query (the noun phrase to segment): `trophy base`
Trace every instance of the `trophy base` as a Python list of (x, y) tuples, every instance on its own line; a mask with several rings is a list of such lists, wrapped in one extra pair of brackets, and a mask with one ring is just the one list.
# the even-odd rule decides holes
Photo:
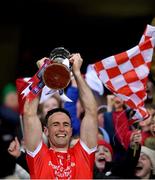
[(46, 86), (47, 86), (52, 89), (57, 90), (63, 89), (67, 87), (69, 85), (70, 81), (70, 72), (68, 68), (64, 65), (59, 63), (53, 63), (48, 66), (47, 67), (44, 72), (43, 76), (43, 80)]

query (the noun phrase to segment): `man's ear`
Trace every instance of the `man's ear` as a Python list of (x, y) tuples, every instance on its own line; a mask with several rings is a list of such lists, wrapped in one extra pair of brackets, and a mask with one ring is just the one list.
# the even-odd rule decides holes
[(48, 137), (49, 134), (48, 129), (45, 125), (44, 127), (44, 134)]

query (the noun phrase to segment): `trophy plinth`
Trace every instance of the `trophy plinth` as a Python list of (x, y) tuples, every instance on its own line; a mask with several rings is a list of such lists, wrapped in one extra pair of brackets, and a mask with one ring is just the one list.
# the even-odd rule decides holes
[(64, 89), (69, 85), (70, 81), (70, 73), (69, 60), (68, 60), (70, 53), (65, 49), (61, 47), (60, 48), (56, 48), (52, 51), (50, 55), (51, 63), (51, 64), (47, 66), (43, 74), (43, 80), (45, 84), (46, 85), (50, 88), (56, 90)]

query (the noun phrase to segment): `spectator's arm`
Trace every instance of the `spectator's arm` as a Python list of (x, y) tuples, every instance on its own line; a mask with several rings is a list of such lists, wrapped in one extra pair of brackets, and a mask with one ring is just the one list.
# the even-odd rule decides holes
[(29, 171), (26, 159), (26, 153), (25, 153), (21, 151), (21, 152), (20, 156), (16, 159), (16, 163), (18, 164), (29, 173)]
[(21, 154), (20, 148), (20, 144), (16, 136), (15, 138), (10, 144), (8, 148), (8, 150), (9, 154), (16, 158), (18, 158)]
[(27, 163), (26, 160), (26, 154), (20, 150), (20, 144), (17, 138), (17, 137), (14, 138), (16, 139), (12, 141), (9, 146), (8, 150), (9, 154), (16, 158), (16, 163), (17, 163), (22, 167), (28, 172), (29, 172), (28, 169)]
[(129, 146), (130, 142), (130, 140), (132, 132), (130, 129), (129, 131), (128, 120), (126, 116), (126, 113), (123, 111), (118, 114), (117, 113), (113, 113), (114, 126), (116, 133), (117, 137), (124, 148), (127, 150)]
[(111, 112), (113, 108), (114, 101), (113, 100), (115, 96), (113, 95), (107, 95), (107, 112)]

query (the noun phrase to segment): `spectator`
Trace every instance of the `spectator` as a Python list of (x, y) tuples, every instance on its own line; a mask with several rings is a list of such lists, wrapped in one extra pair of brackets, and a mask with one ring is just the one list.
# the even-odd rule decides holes
[(19, 114), (18, 109), (19, 111), (18, 102), (18, 98), (15, 85), (13, 83), (9, 83), (5, 86), (4, 87), (1, 92), (1, 106), (0, 110), (4, 117), (6, 117), (6, 118), (9, 123), (10, 120), (10, 124), (14, 124), (15, 125), (14, 127), (16, 131), (16, 133), (19, 139), (22, 139), (22, 131), (20, 121)]
[(110, 143), (110, 138), (107, 132), (104, 127), (104, 114), (107, 110), (107, 106), (103, 105), (102, 105), (98, 107), (97, 114), (98, 124), (99, 128), (98, 126), (99, 135), (98, 133), (98, 139), (103, 139), (107, 142)]
[(105, 128), (104, 127), (104, 113), (107, 112), (107, 106), (106, 105), (103, 105), (99, 106), (97, 111), (98, 117), (98, 123), (99, 127)]
[(153, 137), (155, 138), (155, 112), (152, 116), (150, 124), (150, 131)]
[(26, 157), (25, 148), (21, 146), (16, 136), (15, 138), (10, 144), (8, 148), (8, 150), (9, 154), (13, 156), (14, 158), (15, 156), (16, 161), (16, 165), (15, 174), (20, 178), (25, 179), (29, 179), (29, 175), (28, 172), (29, 172), (26, 160)]
[(41, 121), (43, 127), (45, 126), (45, 122), (43, 121), (45, 121), (45, 117), (48, 111), (55, 108), (61, 107), (61, 101), (58, 95), (55, 94), (53, 95), (46, 100), (40, 104), (39, 103), (38, 110), (38, 115)]
[(146, 138), (146, 139), (144, 143), (144, 147), (145, 146), (153, 150), (155, 150), (155, 137), (150, 137)]
[(16, 89), (15, 85), (14, 85), (11, 83), (7, 84), (2, 90), (1, 95), (2, 102), (0, 103), (2, 104), (6, 107), (11, 109), (16, 112), (18, 111), (18, 99), (16, 91)]
[(98, 140), (102, 140), (103, 139), (108, 143), (110, 143), (110, 139), (108, 134), (105, 130), (104, 128), (100, 127), (98, 127)]
[(114, 159), (119, 159), (125, 155), (129, 145), (130, 141), (130, 137), (132, 133), (133, 132), (129, 131), (127, 114), (126, 113), (126, 108), (124, 102), (119, 98), (113, 95), (108, 95), (107, 98), (107, 103), (108, 101), (107, 108), (107, 112), (104, 113), (104, 127), (108, 134), (110, 138), (110, 143), (112, 146), (114, 153)]
[(148, 77), (147, 86), (146, 87), (147, 99), (145, 101), (145, 105), (150, 104), (152, 104), (154, 101), (153, 97), (154, 87), (155, 82), (152, 77), (152, 76), (151, 72)]
[[(98, 148), (95, 154), (95, 160), (94, 175), (94, 179), (111, 179), (119, 178), (124, 179), (129, 178), (127, 179), (134, 178), (135, 178), (134, 172), (139, 158), (141, 146), (140, 147), (141, 139), (141, 135), (138, 131), (132, 138), (130, 144), (130, 145), (126, 154), (121, 160), (114, 160), (112, 159), (113, 155), (113, 150), (110, 144), (102, 140), (98, 142)], [(135, 147), (137, 148), (135, 152)]]
[(94, 174), (94, 179), (98, 179), (99, 178), (101, 179), (103, 175), (106, 171), (105, 169), (106, 163), (107, 162), (111, 162), (112, 160), (113, 149), (112, 149), (111, 145), (102, 139), (103, 140), (99, 140), (98, 143), (97, 150), (95, 154), (95, 159)]
[(12, 178), (17, 178), (14, 176), (15, 168), (15, 158), (10, 155), (7, 150), (11, 141), (13, 140), (16, 135), (16, 122), (20, 121), (19, 120), (19, 115), (18, 117), (15, 113), (14, 115), (10, 109), (3, 108), (5, 107), (0, 107), (0, 178), (6, 178), (4, 177), (12, 176)]
[(155, 151), (145, 146), (142, 146), (140, 157), (138, 163), (136, 167), (136, 171), (135, 173), (136, 177), (140, 178), (141, 179), (154, 179), (155, 177)]

